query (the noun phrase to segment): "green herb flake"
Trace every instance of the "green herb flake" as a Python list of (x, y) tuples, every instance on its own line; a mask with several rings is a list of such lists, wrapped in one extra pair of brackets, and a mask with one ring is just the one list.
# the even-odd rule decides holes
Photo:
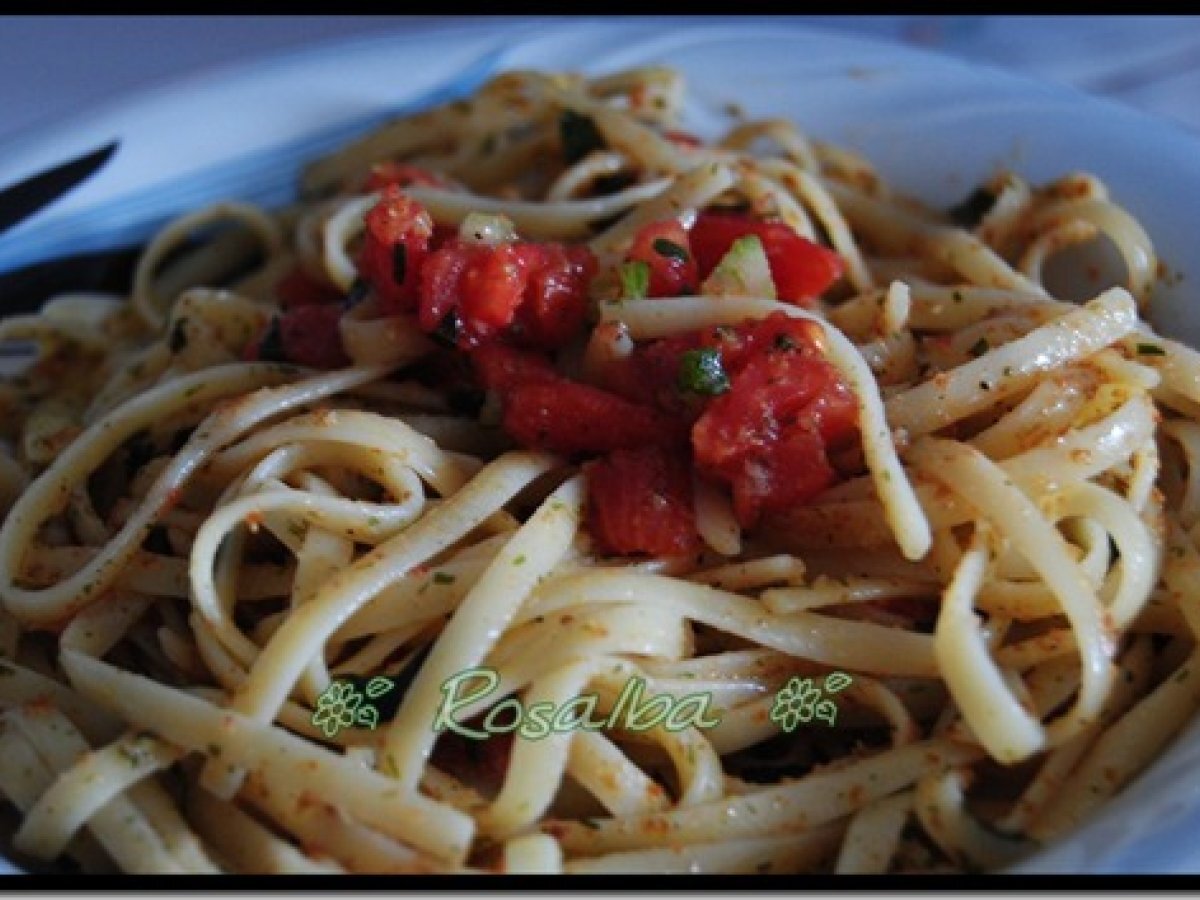
[(512, 564), (515, 566), (520, 566), (525, 564), (527, 560), (526, 555), (522, 554), (514, 558)]
[(653, 250), (661, 256), (685, 262), (689, 261), (690, 257), (687, 249), (668, 239), (664, 238), (658, 238), (653, 241), (652, 246)]
[(434, 573), (433, 578), (433, 584), (446, 585), (453, 584), (456, 580), (455, 576), (449, 573), (439, 571)]
[(797, 345), (794, 339), (790, 336), (784, 333), (779, 333), (774, 337), (773, 345), (776, 350), (785, 351), (790, 351), (796, 349)]
[(991, 348), (986, 338), (980, 338), (977, 342), (970, 347), (968, 352), (974, 357), (978, 357), (984, 354)]
[(650, 266), (644, 261), (630, 261), (622, 264), (618, 269), (622, 292), (622, 299), (636, 299), (648, 297), (650, 276)]
[(1152, 356), (1166, 356), (1166, 351), (1160, 346), (1155, 344), (1139, 343), (1137, 346), (1137, 352), (1139, 355)]
[(731, 386), (730, 380), (723, 367), (719, 351), (713, 348), (698, 348), (686, 352), (682, 355), (677, 376), (677, 383), (680, 390), (707, 396), (714, 396), (727, 392)]

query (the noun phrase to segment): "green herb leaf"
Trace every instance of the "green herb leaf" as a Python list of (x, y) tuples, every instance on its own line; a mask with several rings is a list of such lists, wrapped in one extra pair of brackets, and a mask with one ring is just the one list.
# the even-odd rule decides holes
[(1166, 356), (1166, 351), (1159, 345), (1143, 343), (1137, 344), (1137, 352), (1139, 355), (1162, 356)]
[(456, 581), (455, 576), (449, 573), (439, 571), (434, 573), (433, 578), (433, 584), (446, 585), (452, 584)]
[(680, 390), (707, 396), (716, 396), (729, 390), (731, 386), (730, 380), (723, 367), (719, 351), (713, 348), (701, 348), (686, 351), (681, 358), (677, 381)]
[(687, 249), (668, 239), (659, 237), (652, 242), (652, 249), (658, 254), (663, 257), (676, 259), (683, 262), (687, 262), (690, 258)]
[(618, 270), (621, 283), (623, 299), (635, 299), (648, 297), (650, 276), (650, 266), (644, 261), (630, 261), (622, 264)]
[(974, 357), (978, 357), (984, 354), (991, 348), (986, 338), (980, 338), (977, 342), (970, 347), (968, 352)]

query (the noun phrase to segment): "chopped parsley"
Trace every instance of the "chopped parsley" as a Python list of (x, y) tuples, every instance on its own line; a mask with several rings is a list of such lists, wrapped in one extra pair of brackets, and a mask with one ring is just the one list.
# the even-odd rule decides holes
[(644, 261), (630, 261), (622, 264), (618, 270), (622, 291), (622, 299), (638, 299), (648, 296), (650, 276), (650, 266)]
[(986, 338), (981, 338), (970, 347), (968, 352), (974, 357), (978, 357), (987, 352), (991, 348)]
[(1140, 343), (1136, 345), (1138, 355), (1157, 356), (1165, 356), (1166, 352), (1161, 346), (1154, 344)]
[(455, 576), (449, 573), (439, 571), (434, 573), (433, 578), (433, 584), (446, 585), (453, 584), (456, 580)]
[(675, 259), (686, 263), (690, 258), (687, 249), (669, 239), (660, 237), (654, 240), (652, 244), (653, 250), (662, 257)]
[(713, 348), (701, 348), (686, 351), (681, 358), (677, 380), (680, 390), (707, 396), (716, 396), (729, 390), (731, 386), (730, 380), (723, 367), (719, 351)]

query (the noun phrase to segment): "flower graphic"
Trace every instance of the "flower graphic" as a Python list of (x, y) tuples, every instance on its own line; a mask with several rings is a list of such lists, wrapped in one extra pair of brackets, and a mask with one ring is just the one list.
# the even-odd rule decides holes
[(355, 724), (363, 698), (351, 683), (334, 682), (318, 697), (317, 708), (312, 717), (312, 723), (321, 729), (327, 738), (332, 738), (342, 729), (351, 727)]
[(827, 676), (821, 686), (816, 685), (811, 677), (801, 678), (794, 675), (776, 695), (769, 716), (770, 720), (779, 725), (784, 732), (790, 733), (796, 729), (801, 722), (809, 722), (816, 718), (831, 726), (835, 725), (838, 711), (835, 703), (823, 695), (839, 692), (851, 684), (852, 678), (844, 673), (834, 672)]

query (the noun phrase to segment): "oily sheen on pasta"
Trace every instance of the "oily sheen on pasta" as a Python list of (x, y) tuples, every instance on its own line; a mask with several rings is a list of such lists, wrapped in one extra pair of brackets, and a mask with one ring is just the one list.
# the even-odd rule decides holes
[[(1000, 171), (963, 206), (941, 211), (895, 193), (867, 162), (782, 120), (742, 121), (708, 141), (679, 130), (685, 87), (675, 71), (648, 67), (597, 78), (513, 71), (459, 101), (391, 123), (306, 168), (298, 202), (276, 211), (227, 202), (167, 225), (146, 247), (128, 296), (68, 295), (0, 324), (0, 342), (37, 348), (23, 370), (0, 383), (0, 785), (8, 850), (22, 866), (80, 872), (227, 873), (868, 873), (999, 869), (1074, 830), (1158, 756), (1200, 703), (1200, 356), (1149, 325), (1159, 266), (1150, 237), (1093, 175), (1073, 172), (1042, 186)], [(630, 726), (629, 685), (692, 717)], [(393, 701), (366, 720), (329, 700), (387, 683)], [(449, 683), (481, 669), (493, 674), (443, 729)], [(798, 685), (827, 685), (827, 706), (779, 715)], [(500, 726), (499, 704), (546, 726), (536, 740)], [(546, 710), (588, 709), (561, 729)]]

